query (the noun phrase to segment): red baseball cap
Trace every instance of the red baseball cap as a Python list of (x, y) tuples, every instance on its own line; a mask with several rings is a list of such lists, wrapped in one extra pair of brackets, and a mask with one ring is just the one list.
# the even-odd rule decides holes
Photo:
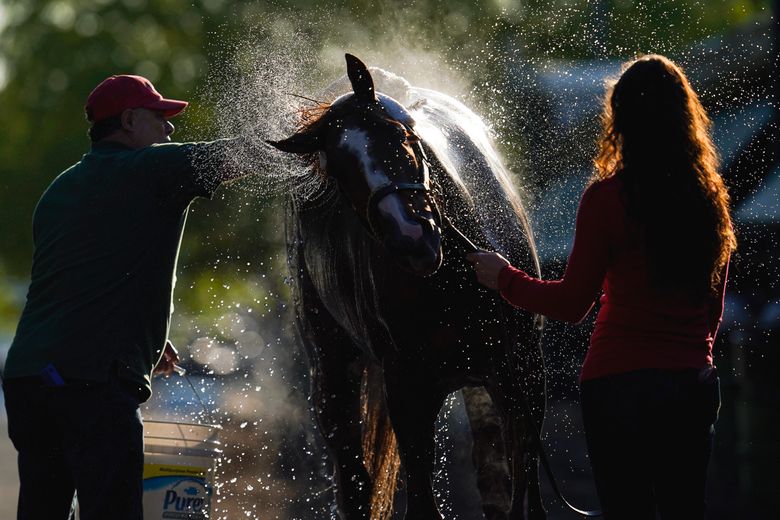
[(166, 117), (172, 117), (178, 114), (187, 106), (189, 102), (164, 98), (156, 90), (150, 81), (144, 77), (133, 75), (114, 75), (104, 80), (90, 93), (84, 108), (89, 121), (95, 123), (112, 116), (120, 115), (125, 109), (140, 108), (163, 111)]

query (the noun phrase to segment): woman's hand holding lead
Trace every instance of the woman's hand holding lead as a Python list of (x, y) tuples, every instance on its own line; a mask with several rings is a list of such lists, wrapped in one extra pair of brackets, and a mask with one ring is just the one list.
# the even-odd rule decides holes
[(466, 254), (466, 259), (470, 262), (474, 268), (479, 282), (483, 285), (494, 290), (498, 290), (498, 276), (502, 269), (511, 264), (501, 255), (495, 252), (483, 251)]

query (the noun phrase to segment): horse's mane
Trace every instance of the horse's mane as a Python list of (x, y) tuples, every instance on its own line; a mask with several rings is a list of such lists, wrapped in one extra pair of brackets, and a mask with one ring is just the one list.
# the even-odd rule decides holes
[[(432, 90), (414, 87), (404, 78), (379, 68), (371, 67), (370, 71), (377, 91), (394, 98), (410, 112), (416, 121), (416, 130), (429, 150), (433, 151), (434, 159), (441, 171), (461, 194), (477, 222), (481, 246), (502, 252), (512, 261), (528, 270), (534, 269), (539, 273), (539, 264), (529, 222), (519, 195), (511, 179), (512, 175), (505, 166), (494, 146), (488, 128), (480, 117), (451, 96)], [(311, 103), (298, 109), (299, 130), (309, 129), (324, 115), (336, 98), (351, 91), (350, 79), (345, 75), (322, 90)], [(325, 194), (330, 201), (334, 186), (324, 177), (317, 154), (309, 154), (305, 159), (307, 168), (319, 174), (324, 190), (318, 190), (316, 198), (322, 201)], [(507, 204), (512, 209), (515, 219), (506, 214)], [(490, 177), (484, 174), (485, 170), (491, 171)]]

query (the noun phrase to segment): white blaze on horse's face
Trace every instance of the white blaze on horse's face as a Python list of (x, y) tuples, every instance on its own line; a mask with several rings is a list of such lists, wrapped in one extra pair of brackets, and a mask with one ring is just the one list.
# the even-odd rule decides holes
[[(390, 183), (391, 179), (384, 170), (376, 166), (369, 153), (371, 143), (367, 132), (359, 129), (345, 128), (339, 141), (339, 146), (356, 158), (365, 177), (369, 193), (373, 192)], [(382, 198), (377, 207), (379, 211), (396, 223), (402, 235), (414, 240), (422, 239), (423, 233), (422, 226), (410, 217), (408, 209), (398, 194), (392, 193)]]
[(374, 167), (374, 162), (369, 154), (370, 139), (365, 131), (359, 129), (347, 128), (343, 131), (338, 145), (344, 150), (348, 151), (352, 156), (356, 158), (360, 166), (361, 171), (365, 173), (369, 191), (374, 191), (380, 187), (390, 182), (389, 178), (383, 171), (379, 170)]

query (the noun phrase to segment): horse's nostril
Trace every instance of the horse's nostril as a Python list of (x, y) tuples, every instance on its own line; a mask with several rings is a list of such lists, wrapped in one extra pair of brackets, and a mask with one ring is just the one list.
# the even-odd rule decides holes
[(438, 231), (438, 227), (433, 219), (434, 218), (430, 218), (421, 216), (417, 216), (416, 219), (423, 229), (423, 233), (432, 233)]

